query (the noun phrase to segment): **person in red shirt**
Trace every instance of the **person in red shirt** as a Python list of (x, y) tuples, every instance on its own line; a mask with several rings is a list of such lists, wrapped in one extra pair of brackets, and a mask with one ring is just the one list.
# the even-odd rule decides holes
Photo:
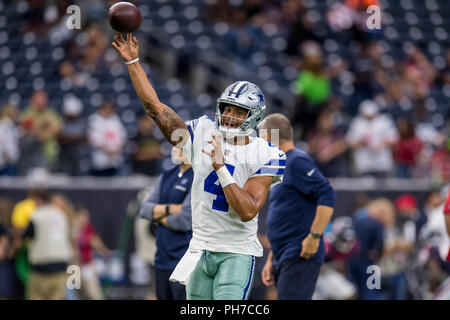
[(95, 300), (100, 300), (104, 298), (100, 283), (93, 261), (93, 252), (96, 251), (104, 258), (108, 258), (110, 255), (110, 251), (103, 242), (96, 232), (90, 220), (90, 213), (85, 207), (79, 207), (76, 211), (76, 217), (75, 222), (76, 234), (75, 239), (77, 243), (80, 255), (80, 259), (82, 274), (82, 285), (81, 287), (84, 298)]
[(415, 127), (412, 121), (408, 118), (402, 117), (397, 120), (397, 125), (400, 138), (395, 144), (393, 148), (393, 155), (396, 166), (397, 177), (402, 178), (409, 178), (413, 177), (413, 171), (418, 162), (423, 145), (422, 141), (415, 135)]
[[(444, 206), (444, 211), (446, 226), (447, 231), (449, 238), (450, 236), (450, 191), (449, 189), (446, 202)], [(450, 247), (449, 250), (447, 257), (447, 261), (450, 261)]]

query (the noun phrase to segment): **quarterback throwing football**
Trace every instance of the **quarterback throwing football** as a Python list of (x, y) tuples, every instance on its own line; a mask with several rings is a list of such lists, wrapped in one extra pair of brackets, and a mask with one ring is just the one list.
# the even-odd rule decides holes
[(130, 34), (125, 38), (117, 33), (112, 44), (128, 66), (128, 70), (135, 89), (147, 113), (156, 123), (168, 141), (173, 145), (183, 150), (193, 166), (194, 176), (191, 194), (193, 236), (188, 249), (171, 276), (171, 280), (186, 284), (187, 299), (248, 299), (252, 287), (255, 267), (255, 257), (263, 254), (262, 247), (257, 238), (257, 215), (265, 203), (271, 186), (281, 182), (286, 160), (285, 154), (277, 147), (260, 138), (250, 136), (263, 120), (266, 108), (263, 94), (256, 84), (245, 81), (238, 81), (227, 87), (217, 100), (215, 119), (212, 120), (205, 116), (185, 123), (172, 109), (160, 101), (139, 62), (137, 39)]

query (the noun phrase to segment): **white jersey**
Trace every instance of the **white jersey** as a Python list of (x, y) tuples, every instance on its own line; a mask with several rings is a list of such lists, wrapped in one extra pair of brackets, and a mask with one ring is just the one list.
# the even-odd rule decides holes
[[(211, 133), (216, 132), (215, 123), (206, 116), (187, 122), (191, 138), (186, 143), (183, 150), (193, 164), (194, 178), (191, 191), (192, 221), (193, 236), (190, 245), (190, 249), (207, 250), (217, 252), (229, 252), (259, 256), (263, 256), (263, 249), (257, 237), (258, 216), (247, 222), (243, 222), (227, 202), (216, 172), (212, 166), (210, 157), (201, 151), (203, 149), (210, 151), (213, 147), (207, 142), (212, 140)], [(222, 146), (226, 166), (239, 187), (243, 187), (249, 178), (261, 176), (273, 176), (273, 185), (281, 182), (285, 166), (286, 156), (280, 148), (260, 138), (250, 136), (250, 143), (246, 145), (234, 145), (224, 142)]]

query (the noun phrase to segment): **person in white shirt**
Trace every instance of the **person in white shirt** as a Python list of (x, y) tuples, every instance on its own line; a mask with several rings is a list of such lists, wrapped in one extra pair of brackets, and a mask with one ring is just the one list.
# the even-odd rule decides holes
[(0, 117), (0, 175), (16, 175), (17, 170), (16, 165), (20, 155), (19, 144), (19, 131), (14, 122), (14, 119), (16, 111), (16, 107), (12, 105), (4, 105), (2, 109)]
[(378, 177), (384, 177), (392, 171), (394, 166), (391, 148), (398, 138), (398, 134), (395, 125), (390, 117), (379, 113), (378, 105), (373, 100), (364, 100), (359, 107), (359, 114), (351, 123), (346, 138), (353, 152), (355, 169), (358, 175), (370, 175)]
[(113, 176), (118, 174), (123, 162), (123, 151), (126, 140), (126, 131), (118, 115), (115, 114), (113, 105), (109, 102), (105, 102), (98, 108), (97, 112), (91, 115), (88, 120), (88, 140), (92, 148), (91, 159), (91, 174), (95, 176)]

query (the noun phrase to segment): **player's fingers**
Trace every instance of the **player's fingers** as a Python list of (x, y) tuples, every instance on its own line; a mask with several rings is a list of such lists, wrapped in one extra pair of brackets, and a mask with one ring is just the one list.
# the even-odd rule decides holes
[(132, 35), (133, 34), (129, 33), (127, 35), (127, 42), (131, 44), (132, 40)]
[(115, 35), (114, 38), (114, 43), (118, 46), (120, 46), (121, 42), (120, 41), (120, 37), (117, 35)]
[(115, 42), (112, 42), (112, 46), (117, 50), (119, 50), (119, 48)]
[(125, 42), (125, 41), (122, 34), (118, 32), (117, 31), (116, 35), (118, 39), (118, 42), (121, 43)]
[(136, 46), (138, 43), (137, 38), (133, 36), (133, 42)]
[(212, 157), (212, 153), (207, 151), (203, 149), (202, 148), (202, 152), (206, 154), (211, 157)]

